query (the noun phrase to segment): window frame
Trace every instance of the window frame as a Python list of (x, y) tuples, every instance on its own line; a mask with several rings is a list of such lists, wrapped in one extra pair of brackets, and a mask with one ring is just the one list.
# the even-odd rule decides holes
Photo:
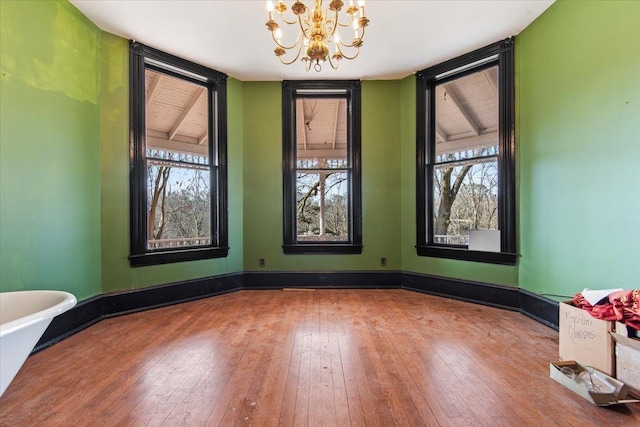
[[(356, 80), (315, 81), (305, 80), (283, 80), (282, 85), (283, 178), (283, 253), (288, 254), (362, 254), (362, 249), (361, 157), (361, 82)], [(297, 240), (296, 221), (296, 172), (297, 149), (296, 140), (296, 99), (309, 97), (324, 98), (345, 98), (347, 102), (347, 158), (349, 166), (349, 211), (350, 239), (346, 241), (301, 241)]]
[[(423, 256), (455, 259), (498, 264), (515, 265), (518, 256), (516, 252), (516, 219), (515, 98), (514, 41), (512, 37), (494, 43), (416, 73), (416, 209), (417, 255)], [(490, 252), (470, 250), (463, 246), (435, 243), (433, 232), (433, 212), (434, 208), (433, 195), (436, 133), (435, 128), (435, 89), (437, 85), (451, 79), (462, 77), (487, 67), (491, 65), (498, 65), (498, 228), (501, 232), (501, 252)]]
[[(227, 75), (222, 73), (130, 40), (130, 159), (130, 253), (129, 260), (132, 267), (145, 266), (178, 262), (225, 257), (228, 255), (227, 180), (227, 136), (226, 85)], [(147, 189), (145, 72), (147, 68), (206, 87), (208, 94), (208, 106), (210, 114), (208, 128), (209, 159), (211, 234), (210, 244), (191, 247), (148, 249)]]

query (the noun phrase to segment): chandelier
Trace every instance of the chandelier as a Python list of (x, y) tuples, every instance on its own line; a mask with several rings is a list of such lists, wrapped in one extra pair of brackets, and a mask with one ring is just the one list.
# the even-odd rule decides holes
[[(359, 0), (357, 6), (350, 0), (343, 23), (339, 21), (339, 14), (345, 3), (340, 0), (332, 0), (325, 12), (322, 8), (322, 0), (315, 0), (313, 11), (300, 1), (295, 1), (291, 8), (292, 16), (287, 17), (287, 8), (284, 1), (280, 0), (274, 5), (274, 1), (267, 1), (269, 19), (266, 24), (267, 28), (271, 33), (276, 46), (274, 52), (283, 64), (289, 65), (301, 58), (307, 72), (313, 64), (314, 71), (320, 71), (324, 62), (328, 60), (332, 68), (337, 69), (342, 58), (351, 59), (356, 58), (363, 43), (365, 28), (369, 23), (369, 19), (364, 16), (364, 0)], [(298, 27), (298, 32), (294, 41), (289, 43), (282, 42), (282, 26), (286, 25)], [(342, 37), (340, 28), (351, 28), (349, 39)], [(330, 50), (330, 42), (333, 47), (333, 55)], [(294, 55), (293, 60), (288, 54)]]

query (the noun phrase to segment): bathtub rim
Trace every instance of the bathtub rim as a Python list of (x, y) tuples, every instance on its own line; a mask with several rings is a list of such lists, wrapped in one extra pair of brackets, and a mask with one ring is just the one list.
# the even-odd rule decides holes
[(0, 294), (52, 294), (63, 297), (62, 301), (54, 305), (47, 308), (5, 323), (0, 325), (0, 338), (36, 324), (53, 318), (69, 310), (77, 304), (77, 300), (74, 295), (66, 291), (50, 290), (26, 290), (22, 291), (15, 291), (3, 292)]

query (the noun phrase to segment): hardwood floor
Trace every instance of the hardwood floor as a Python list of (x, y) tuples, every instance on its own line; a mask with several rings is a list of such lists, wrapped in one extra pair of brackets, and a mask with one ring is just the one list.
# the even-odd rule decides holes
[(606, 408), (595, 407), (549, 378), (549, 362), (558, 358), (557, 332), (518, 313), (402, 290), (320, 290), (312, 291), (242, 291), (106, 320), (30, 357), (0, 400), (0, 426), (179, 426), (253, 425), (258, 426), (349, 426), (589, 426), (640, 425), (640, 403)]

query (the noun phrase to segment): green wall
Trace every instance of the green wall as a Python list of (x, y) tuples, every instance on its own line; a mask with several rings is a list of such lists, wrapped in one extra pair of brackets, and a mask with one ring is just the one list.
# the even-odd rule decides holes
[[(398, 270), (521, 287), (538, 293), (571, 295), (587, 287), (638, 287), (632, 269), (638, 262), (640, 195), (640, 148), (640, 56), (635, 41), (640, 40), (640, 2), (604, 1), (582, 2), (558, 1), (516, 38), (519, 229), (520, 263), (515, 267), (416, 256), (415, 247), (415, 80), (413, 75), (398, 81), (364, 81), (362, 91), (363, 254), (359, 255), (283, 255), (282, 250), (281, 83), (228, 81), (229, 143), (229, 230), (231, 250), (227, 258), (136, 268), (129, 267), (128, 98), (128, 41), (101, 31), (65, 0), (28, 2), (0, 1), (1, 34), (0, 161), (0, 291), (45, 288), (69, 290), (82, 300), (98, 294), (243, 271), (311, 271)], [(380, 267), (380, 256), (388, 257), (388, 267)], [(259, 257), (267, 259), (265, 268), (258, 267)]]
[[(248, 271), (307, 271), (372, 270), (381, 269), (396, 270), (400, 268), (400, 242), (398, 238), (400, 230), (400, 194), (398, 190), (400, 183), (399, 167), (400, 151), (399, 137), (400, 115), (399, 81), (364, 81), (362, 87), (362, 159), (363, 251), (362, 255), (284, 255), (282, 249), (282, 181), (281, 82), (244, 82), (244, 135), (245, 139), (244, 188), (244, 269)], [(383, 255), (388, 258), (387, 267), (380, 267), (380, 259)], [(257, 261), (264, 257), (267, 265), (260, 269)]]
[(0, 1), (1, 42), (0, 131), (0, 291), (40, 289), (56, 289), (73, 292), (80, 300), (101, 293), (100, 199), (100, 113), (100, 65), (101, 31), (66, 1), (26, 2)]
[(103, 32), (101, 130), (102, 178), (102, 287), (103, 293), (134, 289), (241, 271), (243, 255), (242, 248), (242, 223), (236, 219), (242, 217), (243, 167), (242, 89), (243, 83), (233, 79), (228, 79), (228, 126), (229, 204), (228, 209), (230, 221), (229, 232), (229, 257), (135, 268), (130, 267), (128, 259), (129, 251), (129, 111), (129, 86), (128, 40)]
[(560, 1), (556, 3), (519, 35), (516, 47), (519, 79), (520, 235), (521, 264), (519, 282), (521, 287), (535, 292), (572, 295), (586, 287), (597, 288), (620, 287), (630, 289), (638, 287), (640, 196), (640, 85), (640, 2), (605, 1), (581, 2)]

